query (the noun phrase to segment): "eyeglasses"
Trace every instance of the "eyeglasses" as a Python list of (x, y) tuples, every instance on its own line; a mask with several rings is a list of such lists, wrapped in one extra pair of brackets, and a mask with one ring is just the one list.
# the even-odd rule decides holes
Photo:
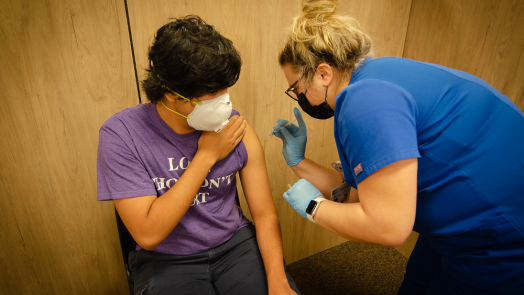
[(296, 88), (294, 88), (296, 84), (297, 84), (300, 79), (300, 77), (296, 82), (291, 85), (285, 92), (285, 94), (292, 98), (293, 100), (298, 101), (298, 92)]

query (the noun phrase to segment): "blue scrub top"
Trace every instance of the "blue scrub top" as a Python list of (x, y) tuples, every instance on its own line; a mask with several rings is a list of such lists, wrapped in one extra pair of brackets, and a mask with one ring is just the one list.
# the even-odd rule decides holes
[(440, 269), (464, 284), (498, 292), (524, 292), (524, 114), (510, 100), (484, 81), (467, 73), (437, 65), (400, 58), (386, 57), (375, 59), (370, 58), (352, 73), (350, 84), (337, 95), (335, 114), (335, 138), (346, 181), (355, 188), (368, 176), (382, 167), (403, 159), (418, 158), (418, 187), (416, 215), (414, 230), (425, 236), (442, 257)]

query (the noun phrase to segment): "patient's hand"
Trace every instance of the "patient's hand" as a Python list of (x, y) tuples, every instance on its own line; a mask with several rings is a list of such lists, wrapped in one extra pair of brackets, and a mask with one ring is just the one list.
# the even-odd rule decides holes
[(219, 161), (226, 157), (240, 142), (243, 138), (245, 134), (247, 124), (243, 117), (234, 116), (229, 119), (229, 123), (227, 125), (221, 132), (217, 133), (213, 131), (203, 131), (198, 142), (198, 149), (197, 153), (204, 153), (216, 161)]

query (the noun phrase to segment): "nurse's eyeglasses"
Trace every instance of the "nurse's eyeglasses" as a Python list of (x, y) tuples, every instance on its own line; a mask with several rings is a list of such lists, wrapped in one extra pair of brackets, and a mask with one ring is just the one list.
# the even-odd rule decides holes
[(291, 85), (285, 92), (285, 94), (292, 98), (293, 100), (298, 101), (298, 92), (295, 86), (298, 82), (301, 79), (299, 78), (296, 82)]

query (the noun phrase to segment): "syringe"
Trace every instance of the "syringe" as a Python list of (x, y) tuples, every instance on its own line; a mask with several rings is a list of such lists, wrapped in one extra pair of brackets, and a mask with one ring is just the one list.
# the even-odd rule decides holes
[(277, 129), (272, 131), (265, 139), (266, 139), (272, 136), (283, 128), (289, 126), (295, 122), (297, 122), (297, 119), (294, 120), (289, 122)]

